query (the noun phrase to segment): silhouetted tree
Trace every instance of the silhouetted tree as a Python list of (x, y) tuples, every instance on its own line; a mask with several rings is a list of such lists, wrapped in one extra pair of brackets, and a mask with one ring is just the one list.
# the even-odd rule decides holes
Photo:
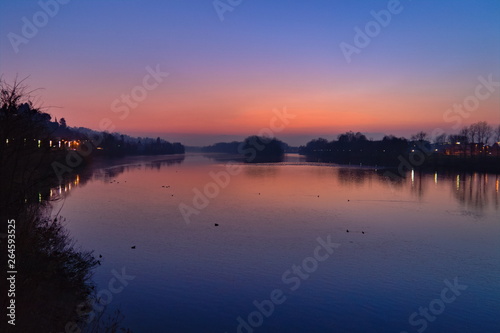
[(416, 141), (422, 142), (427, 141), (428, 141), (428, 134), (426, 132), (422, 131), (421, 131), (417, 133), (413, 135), (412, 134), (411, 140)]
[(216, 143), (212, 145), (204, 147), (203, 146), (201, 150), (202, 152), (211, 153), (220, 153), (235, 154), (235, 155), (239, 154), (238, 149), (242, 143), (243, 142), (234, 141), (232, 142), (222, 142)]
[(65, 118), (61, 118), (59, 122), (60, 127), (64, 129), (68, 127), (67, 126)]
[(238, 149), (239, 153), (245, 156), (245, 161), (248, 163), (273, 162), (279, 162), (283, 160), (284, 156), (284, 144), (279, 140), (275, 138), (271, 138), (255, 136), (250, 136), (245, 139)]
[(487, 146), (491, 137), (493, 133), (493, 128), (484, 121), (481, 121), (476, 123), (472, 125), (470, 125), (476, 128), (478, 144), (483, 153), (483, 155), (486, 155), (487, 151), (486, 147), (484, 146)]
[(364, 141), (368, 141), (366, 137), (366, 136), (359, 132), (355, 133), (351, 131), (350, 131), (343, 134), (340, 134), (338, 137), (338, 142), (343, 143), (357, 142)]
[(493, 133), (493, 129), (487, 122), (483, 121), (470, 125), (476, 128), (475, 129), (477, 133), (477, 140), (479, 144), (486, 145), (488, 144), (491, 137)]
[(447, 136), (446, 133), (444, 133), (436, 137), (434, 141), (436, 144), (440, 144), (441, 145), (445, 143), (446, 141)]
[(495, 130), (494, 133), (494, 139), (496, 143), (500, 142), (500, 125), (498, 125)]

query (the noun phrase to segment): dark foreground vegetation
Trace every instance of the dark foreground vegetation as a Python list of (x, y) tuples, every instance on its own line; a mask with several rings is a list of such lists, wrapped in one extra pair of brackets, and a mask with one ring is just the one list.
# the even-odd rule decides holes
[[(63, 119), (58, 123), (50, 121), (51, 117), (33, 106), (27, 97), (27, 91), (18, 83), (10, 86), (2, 82), (0, 88), (0, 220), (0, 258), (4, 264), (9, 259), (14, 260), (17, 273), (15, 285), (9, 284), (9, 291), (14, 285), (11, 296), (7, 297), (7, 290), (2, 287), (2, 320), (0, 324), (0, 332), (125, 332), (120, 328), (118, 316), (109, 316), (102, 311), (99, 316), (93, 315), (93, 305), (96, 301), (96, 291), (91, 279), (93, 268), (99, 264), (92, 252), (78, 249), (64, 227), (63, 218), (52, 214), (49, 200), (55, 200), (48, 195), (52, 188), (61, 187), (78, 177), (68, 171), (63, 178), (57, 177), (52, 166), (54, 162), (65, 163), (69, 151), (77, 152), (76, 147), (69, 145), (54, 146), (53, 142), (59, 139), (63, 142), (85, 140), (85, 136), (81, 133), (65, 126)], [(10, 299), (15, 299), (15, 326), (8, 323), (7, 308), (11, 303)], [(15, 221), (15, 244), (8, 244), (8, 221)], [(2, 286), (6, 285), (4, 276)], [(92, 314), (94, 319), (88, 320)]]

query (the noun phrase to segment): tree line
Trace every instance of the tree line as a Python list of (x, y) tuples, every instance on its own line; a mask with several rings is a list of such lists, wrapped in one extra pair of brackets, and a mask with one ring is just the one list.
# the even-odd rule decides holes
[[(40, 108), (35, 107), (29, 99), (29, 93), (20, 81), (10, 85), (1, 80), (0, 85), (0, 154), (6, 151), (19, 151), (37, 148), (51, 151), (75, 149), (84, 144), (92, 144), (96, 155), (107, 156), (118, 156), (140, 154), (148, 155), (165, 154), (184, 154), (184, 146), (179, 143), (172, 143), (160, 138), (136, 138), (119, 133), (101, 132), (82, 127), (71, 127), (67, 125), (65, 118), (52, 120), (51, 115), (45, 112)], [(99, 140), (94, 139), (99, 136)]]
[(500, 157), (499, 143), (500, 139), (500, 125), (494, 128), (485, 121), (481, 121), (464, 127), (456, 134), (449, 134), (444, 133), (434, 138), (430, 137), (426, 132), (422, 131), (412, 135), (410, 139), (389, 135), (380, 140), (370, 140), (363, 134), (359, 132), (355, 133), (351, 131), (338, 135), (337, 140), (329, 141), (323, 138), (315, 139), (309, 142), (304, 146), (299, 147), (299, 153), (306, 156), (311, 161), (333, 162), (343, 164), (364, 164), (384, 166), (394, 166), (400, 164), (400, 156), (407, 156), (416, 151), (432, 152), (432, 156), (427, 160), (434, 161), (438, 158), (444, 159), (448, 156), (456, 158), (477, 158), (482, 157), (491, 159)]

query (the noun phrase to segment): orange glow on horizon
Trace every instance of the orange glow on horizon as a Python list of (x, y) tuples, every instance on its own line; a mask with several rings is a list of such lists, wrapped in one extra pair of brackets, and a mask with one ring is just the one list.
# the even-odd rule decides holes
[[(122, 133), (169, 133), (231, 135), (246, 135), (258, 133), (262, 128), (270, 127), (270, 122), (274, 115), (273, 110), (286, 108), (288, 113), (295, 116), (277, 136), (281, 134), (308, 134), (339, 133), (347, 131), (373, 132), (389, 134), (441, 128), (449, 134), (459, 131), (451, 127), (455, 124), (444, 122), (443, 115), (453, 104), (459, 95), (451, 91), (437, 91), (424, 97), (415, 91), (397, 90), (395, 86), (376, 88), (359, 87), (347, 83), (345, 88), (338, 86), (327, 89), (323, 87), (300, 89), (296, 87), (278, 87), (270, 85), (257, 89), (257, 83), (247, 83), (246, 86), (233, 88), (230, 92), (227, 86), (219, 84), (209, 87), (193, 87), (192, 93), (187, 94), (184, 86), (180, 87), (170, 84), (150, 92), (145, 100), (141, 102), (134, 108), (130, 108), (128, 116), (120, 118), (121, 114), (112, 111), (111, 103), (128, 90), (122, 86), (104, 89), (105, 94), (96, 94), (92, 87), (88, 93), (72, 94), (62, 94), (53, 88), (41, 99), (47, 101), (43, 104), (59, 106), (48, 110), (56, 118), (65, 117), (69, 126), (81, 126), (99, 130), (99, 123), (104, 118), (110, 119), (114, 126), (113, 130)], [(481, 103), (480, 107), (468, 118), (463, 120), (463, 126), (477, 121), (485, 120), (494, 125), (500, 122), (498, 112), (499, 100), (495, 96)], [(91, 99), (86, 97), (96, 95)]]

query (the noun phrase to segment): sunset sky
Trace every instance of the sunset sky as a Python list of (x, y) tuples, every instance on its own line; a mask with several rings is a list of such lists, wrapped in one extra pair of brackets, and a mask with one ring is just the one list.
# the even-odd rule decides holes
[[(224, 140), (240, 139), (270, 125), (275, 109), (284, 110), (295, 116), (276, 136), (293, 145), (305, 144), (310, 138), (322, 136), (332, 139), (338, 134), (349, 130), (365, 132), (368, 137), (379, 138), (384, 134), (409, 135), (417, 131), (441, 128), (448, 133), (457, 132), (452, 126), (459, 121), (464, 125), (484, 120), (493, 125), (500, 124), (500, 86), (493, 87), (490, 95), (465, 117), (453, 112), (447, 115), (456, 121), (444, 120), (445, 111), (475, 95), (481, 77), (500, 82), (500, 0), (463, 1), (451, 0), (402, 0), (397, 7), (392, 0), (355, 1), (349, 0), (276, 0), (244, 0), (237, 6), (227, 5), (238, 1), (220, 0), (219, 5), (232, 9), (218, 14), (212, 0), (118, 1), (73, 1), (53, 7), (57, 0), (43, 0), (52, 16), (45, 14), (38, 1), (0, 1), (0, 72), (6, 81), (29, 76), (26, 82), (31, 88), (42, 88), (33, 94), (52, 116), (66, 118), (68, 125), (99, 129), (102, 118), (109, 118), (117, 131), (131, 135), (154, 136), (191, 145), (202, 145)], [(364, 31), (367, 23), (375, 20), (371, 12), (387, 11), (388, 6), (396, 11), (384, 28), (378, 23), (367, 25), (378, 29), (365, 47), (359, 47), (348, 63), (340, 46), (343, 42), (355, 46), (355, 27)], [(141, 89), (148, 67), (170, 73), (156, 87), (154, 78), (146, 80), (151, 90)], [(125, 106), (121, 99), (132, 92), (147, 92), (142, 101)], [(40, 25), (35, 33), (25, 26), (34, 22)], [(120, 107), (129, 109), (128, 115), (115, 111)]]

